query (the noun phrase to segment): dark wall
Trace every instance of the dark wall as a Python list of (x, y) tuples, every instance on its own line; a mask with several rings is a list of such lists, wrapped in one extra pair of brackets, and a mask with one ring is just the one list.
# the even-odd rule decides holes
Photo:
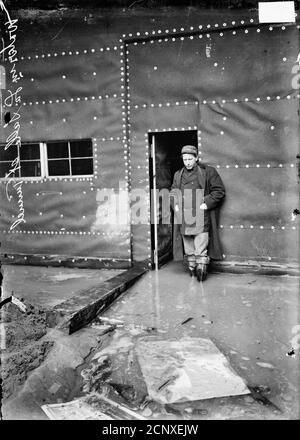
[[(292, 221), (292, 211), (298, 204), (298, 193), (296, 159), (299, 147), (299, 90), (292, 89), (292, 69), (298, 54), (298, 33), (296, 27), (266, 26), (244, 26), (235, 30), (209, 31), (172, 38), (166, 34), (149, 41), (132, 42), (128, 43), (128, 83), (130, 90), (131, 155), (134, 169), (143, 158), (143, 134), (155, 130), (162, 131), (192, 129), (198, 129), (200, 157), (202, 161), (217, 168), (226, 186), (227, 194), (221, 217), (221, 233), (226, 257), (230, 259), (278, 260), (285, 261), (297, 260), (298, 254), (297, 223)], [(147, 185), (147, 177), (142, 171), (133, 176), (134, 185)], [(134, 235), (134, 242), (140, 248), (141, 238), (146, 232), (146, 227), (138, 226)]]
[(182, 7), (189, 7), (208, 8), (215, 9), (219, 8), (226, 9), (226, 8), (231, 9), (236, 8), (241, 9), (255, 7), (257, 6), (257, 0), (83, 0), (6, 0), (5, 4), (11, 8), (35, 8), (44, 9), (67, 8), (121, 8), (133, 9), (142, 8), (156, 8), (169, 6)]
[[(120, 180), (135, 188), (149, 189), (148, 131), (197, 130), (201, 160), (217, 167), (226, 186), (227, 198), (222, 213), (220, 230), (226, 259), (275, 261), (282, 262), (296, 261), (298, 257), (298, 226), (290, 215), (298, 204), (296, 157), (298, 150), (299, 128), (298, 118), (299, 90), (292, 88), (293, 71), (299, 51), (299, 25), (273, 26), (259, 26), (256, 11), (205, 11), (195, 8), (162, 10), (70, 11), (22, 11), (19, 15), (17, 48), (19, 54), (18, 69), (23, 72), (22, 93), (21, 136), (23, 141), (92, 138), (95, 172), (93, 177), (85, 179), (55, 178), (44, 181), (27, 180), (23, 185), (26, 222), (12, 232), (9, 228), (18, 210), (16, 197), (11, 203), (5, 198), (6, 182), (0, 181), (1, 205), (2, 252), (13, 254), (63, 255), (128, 260), (150, 258), (150, 225), (103, 225), (101, 220), (106, 207), (97, 200), (97, 191), (106, 188), (118, 189)], [(8, 133), (7, 128), (0, 133), (0, 141), (5, 143)], [(145, 208), (149, 210), (149, 199), (145, 197)]]

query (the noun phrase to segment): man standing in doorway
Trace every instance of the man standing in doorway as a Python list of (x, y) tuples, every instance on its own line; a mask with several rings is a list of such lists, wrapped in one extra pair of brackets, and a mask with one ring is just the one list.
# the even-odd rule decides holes
[(207, 274), (207, 268), (211, 258), (216, 259), (222, 259), (222, 252), (218, 234), (218, 209), (225, 196), (225, 189), (222, 181), (215, 168), (198, 163), (198, 152), (195, 146), (187, 145), (182, 148), (181, 153), (184, 167), (176, 172), (174, 176), (171, 192), (171, 204), (174, 210), (174, 238), (173, 242), (174, 246), (173, 252), (175, 261), (183, 258), (183, 249), (186, 256), (188, 264), (188, 269), (191, 276), (197, 275), (198, 281), (205, 281)]

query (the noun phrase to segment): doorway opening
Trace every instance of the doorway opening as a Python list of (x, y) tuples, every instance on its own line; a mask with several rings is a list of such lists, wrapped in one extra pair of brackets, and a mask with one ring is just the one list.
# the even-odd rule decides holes
[[(183, 166), (181, 155), (181, 150), (184, 145), (192, 145), (198, 148), (198, 141), (197, 130), (188, 130), (184, 131), (160, 132), (149, 133), (148, 139), (149, 139), (150, 152), (149, 156), (150, 162), (149, 170), (150, 188), (151, 192), (154, 196), (150, 197), (151, 219), (151, 260), (152, 268), (157, 268), (173, 258), (173, 216), (171, 212), (170, 222), (164, 223), (164, 218), (169, 215), (169, 208), (167, 213), (166, 210), (169, 207), (162, 207), (162, 200), (156, 201), (155, 192), (154, 190), (171, 189), (175, 172)], [(153, 221), (156, 217), (157, 221)]]

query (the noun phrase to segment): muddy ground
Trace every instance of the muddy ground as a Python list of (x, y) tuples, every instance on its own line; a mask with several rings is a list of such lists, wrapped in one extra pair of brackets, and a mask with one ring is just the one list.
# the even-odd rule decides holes
[(52, 345), (51, 341), (42, 340), (47, 333), (46, 322), (46, 312), (27, 303), (26, 306), (26, 312), (22, 312), (18, 307), (10, 302), (4, 305), (1, 311), (0, 317), (1, 335), (1, 351), (0, 353), (1, 359), (2, 395), (4, 400), (15, 394), (22, 384), (24, 384), (30, 372), (38, 367), (46, 357)]
[[(8, 350), (5, 355), (7, 372), (17, 373), (22, 344), (14, 344), (12, 334), (25, 335), (28, 342), (23, 348), (37, 351), (32, 353), (33, 368), (23, 372), (21, 367), (18, 387), (9, 378), (6, 387), (3, 414), (5, 419), (48, 419), (41, 409), (41, 405), (67, 402), (79, 398), (84, 399), (93, 409), (108, 413), (112, 410), (103, 401), (101, 395), (147, 419), (214, 420), (299, 419), (299, 300), (298, 295), (299, 279), (295, 277), (284, 277), (253, 275), (211, 274), (203, 285), (188, 277), (177, 264), (169, 264), (161, 269), (159, 273), (149, 272), (124, 294), (106, 311), (91, 324), (71, 335), (62, 334), (58, 329), (49, 329), (45, 335), (45, 317), (41, 309), (22, 316), (18, 311), (15, 316), (24, 329), (17, 329), (13, 316), (6, 318), (12, 329), (8, 330)], [(177, 402), (169, 404), (162, 404), (150, 398), (145, 378), (142, 373), (136, 350), (137, 343), (142, 338), (156, 338), (166, 340), (187, 338), (210, 338), (225, 356), (233, 369), (245, 382), (250, 391), (248, 395)], [(295, 355), (287, 355), (294, 344)], [(12, 355), (16, 356), (15, 361), (9, 362)], [(31, 333), (27, 327), (35, 328)]]

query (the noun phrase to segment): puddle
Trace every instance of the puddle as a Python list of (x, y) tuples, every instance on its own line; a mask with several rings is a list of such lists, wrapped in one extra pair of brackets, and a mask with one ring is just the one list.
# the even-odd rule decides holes
[(71, 279), (78, 278), (85, 278), (87, 277), (80, 274), (70, 274), (62, 272), (55, 275), (49, 275), (46, 277), (50, 280), (51, 280), (59, 282)]

